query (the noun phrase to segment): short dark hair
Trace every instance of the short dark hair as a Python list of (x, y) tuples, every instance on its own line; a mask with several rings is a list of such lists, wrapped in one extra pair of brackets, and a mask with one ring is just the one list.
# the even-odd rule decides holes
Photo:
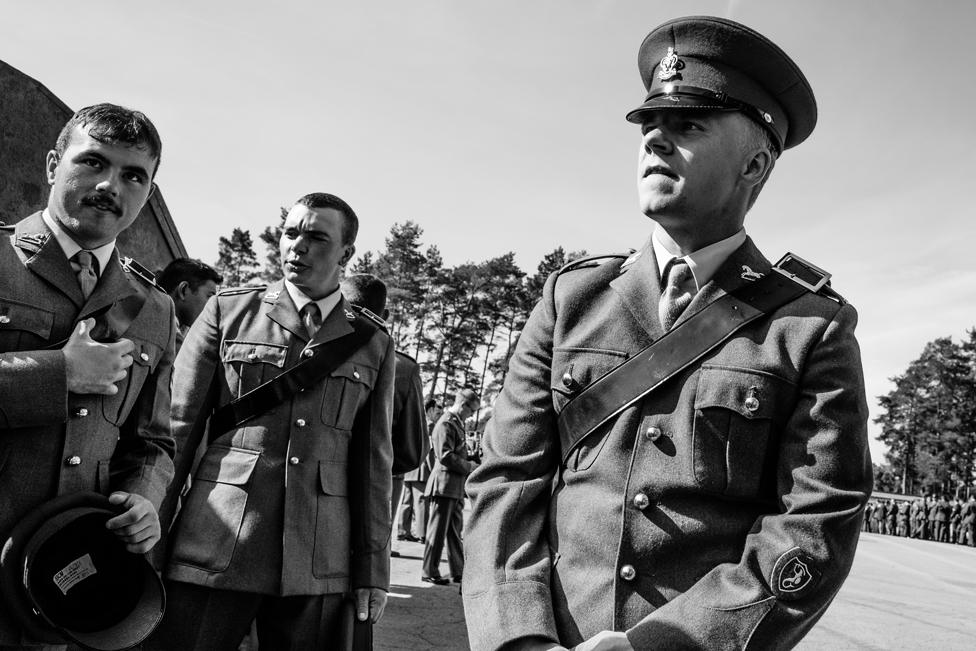
[(377, 277), (370, 274), (355, 274), (342, 279), (341, 287), (343, 296), (352, 304), (365, 308), (377, 315), (382, 316), (386, 306), (387, 296), (387, 289), (385, 283)]
[(343, 244), (348, 245), (354, 244), (358, 233), (359, 222), (357, 216), (348, 203), (336, 196), (328, 193), (318, 192), (305, 195), (298, 199), (293, 205), (302, 205), (310, 209), (329, 208), (339, 211), (344, 216), (343, 227)]
[(204, 282), (211, 281), (218, 285), (223, 282), (222, 276), (212, 267), (196, 259), (184, 258), (176, 258), (167, 265), (158, 275), (157, 282), (167, 293), (173, 292), (181, 282), (186, 281), (192, 291), (196, 291)]
[(75, 127), (88, 128), (87, 132), (90, 137), (102, 143), (119, 143), (135, 147), (145, 146), (157, 163), (152, 171), (154, 176), (161, 160), (161, 140), (155, 126), (144, 113), (109, 103), (102, 103), (83, 108), (76, 112), (63, 127), (57, 138), (54, 150), (59, 157), (63, 156)]
[(424, 408), (425, 412), (429, 411), (434, 408), (439, 406), (438, 402), (434, 399), (427, 399), (424, 404)]

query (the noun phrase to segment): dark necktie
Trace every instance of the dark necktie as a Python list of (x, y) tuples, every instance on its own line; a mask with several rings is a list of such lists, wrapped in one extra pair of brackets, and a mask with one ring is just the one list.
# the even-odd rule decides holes
[(83, 296), (87, 300), (93, 291), (97, 283), (98, 279), (96, 267), (97, 261), (92, 253), (86, 250), (81, 250), (73, 256), (73, 260), (78, 266), (77, 277)]
[(686, 261), (680, 258), (674, 258), (669, 262), (665, 271), (665, 288), (659, 304), (659, 317), (665, 331), (669, 330), (681, 314), (688, 306), (697, 290), (692, 272)]
[(322, 323), (321, 311), (318, 305), (314, 302), (309, 302), (301, 309), (301, 317), (310, 338), (313, 338)]

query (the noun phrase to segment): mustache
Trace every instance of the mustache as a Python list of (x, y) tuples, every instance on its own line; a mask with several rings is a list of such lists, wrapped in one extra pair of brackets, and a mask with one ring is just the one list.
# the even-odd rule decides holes
[(111, 198), (98, 195), (86, 195), (81, 200), (82, 205), (112, 212), (117, 215), (121, 215), (121, 207), (113, 200)]

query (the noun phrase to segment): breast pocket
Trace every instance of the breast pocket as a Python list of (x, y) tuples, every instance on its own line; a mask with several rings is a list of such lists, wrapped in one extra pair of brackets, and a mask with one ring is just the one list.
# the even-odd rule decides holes
[(377, 381), (378, 369), (359, 363), (346, 363), (333, 371), (323, 384), (323, 397), (321, 407), (321, 419), (324, 425), (347, 431), (352, 428), (356, 414)]
[(693, 432), (694, 478), (702, 490), (738, 498), (758, 497), (767, 485), (774, 481), (774, 473), (771, 467), (775, 433), (780, 428), (795, 399), (795, 385), (769, 373), (747, 369), (703, 366), (699, 376), (695, 404)]
[(2, 297), (0, 301), (0, 351), (7, 352), (32, 349), (45, 345), (50, 337), (54, 321), (54, 312), (40, 307)]
[(107, 420), (119, 427), (128, 417), (139, 396), (148, 377), (155, 369), (159, 362), (162, 352), (160, 347), (150, 342), (133, 338), (132, 340), (134, 347), (131, 353), (133, 363), (127, 370), (126, 378), (119, 383), (119, 390), (114, 396), (104, 396), (102, 402), (104, 415)]
[(287, 346), (269, 343), (228, 340), (223, 343), (221, 356), (229, 389), (236, 397), (240, 397), (281, 373), (287, 357)]
[[(627, 359), (627, 353), (610, 350), (583, 348), (556, 348), (553, 352), (551, 387), (554, 409), (558, 414), (571, 399), (587, 386), (604, 375)], [(566, 467), (568, 471), (581, 471), (590, 468), (602, 449), (607, 437), (605, 428), (601, 427), (582, 441), (567, 460)]]

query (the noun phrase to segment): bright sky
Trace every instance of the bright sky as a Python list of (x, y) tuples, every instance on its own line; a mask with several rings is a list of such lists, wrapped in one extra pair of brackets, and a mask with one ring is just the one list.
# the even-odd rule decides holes
[[(652, 226), (636, 207), (637, 128), (622, 117), (644, 97), (635, 63), (637, 48), (650, 28), (677, 15), (710, 14), (734, 18), (769, 36), (800, 64), (819, 99), (819, 124), (810, 140), (784, 155), (745, 225), (771, 260), (790, 250), (835, 274), (833, 285), (857, 307), (869, 403), (877, 416), (876, 397), (892, 390), (890, 380), (938, 336), (959, 337), (976, 323), (976, 267), (973, 263), (974, 211), (970, 184), (976, 182), (976, 87), (971, 83), (976, 56), (976, 4), (965, 0), (930, 2), (899, 0), (742, 0), (738, 1), (562, 0), (424, 0), (345, 3), (326, 1), (186, 0), (146, 3), (111, 0), (0, 0), (0, 58), (46, 85), (73, 109), (106, 100), (144, 110), (164, 137), (163, 163), (157, 179), (190, 255), (214, 262), (218, 237), (242, 226), (256, 235), (279, 217), (279, 207), (310, 191), (330, 191), (348, 200), (361, 216), (360, 251), (380, 249), (392, 223), (411, 219), (424, 226), (426, 243), (438, 244), (448, 264), (482, 260), (513, 250), (527, 272), (554, 246), (608, 253), (640, 246)], [(880, 462), (882, 445), (871, 446)]]

